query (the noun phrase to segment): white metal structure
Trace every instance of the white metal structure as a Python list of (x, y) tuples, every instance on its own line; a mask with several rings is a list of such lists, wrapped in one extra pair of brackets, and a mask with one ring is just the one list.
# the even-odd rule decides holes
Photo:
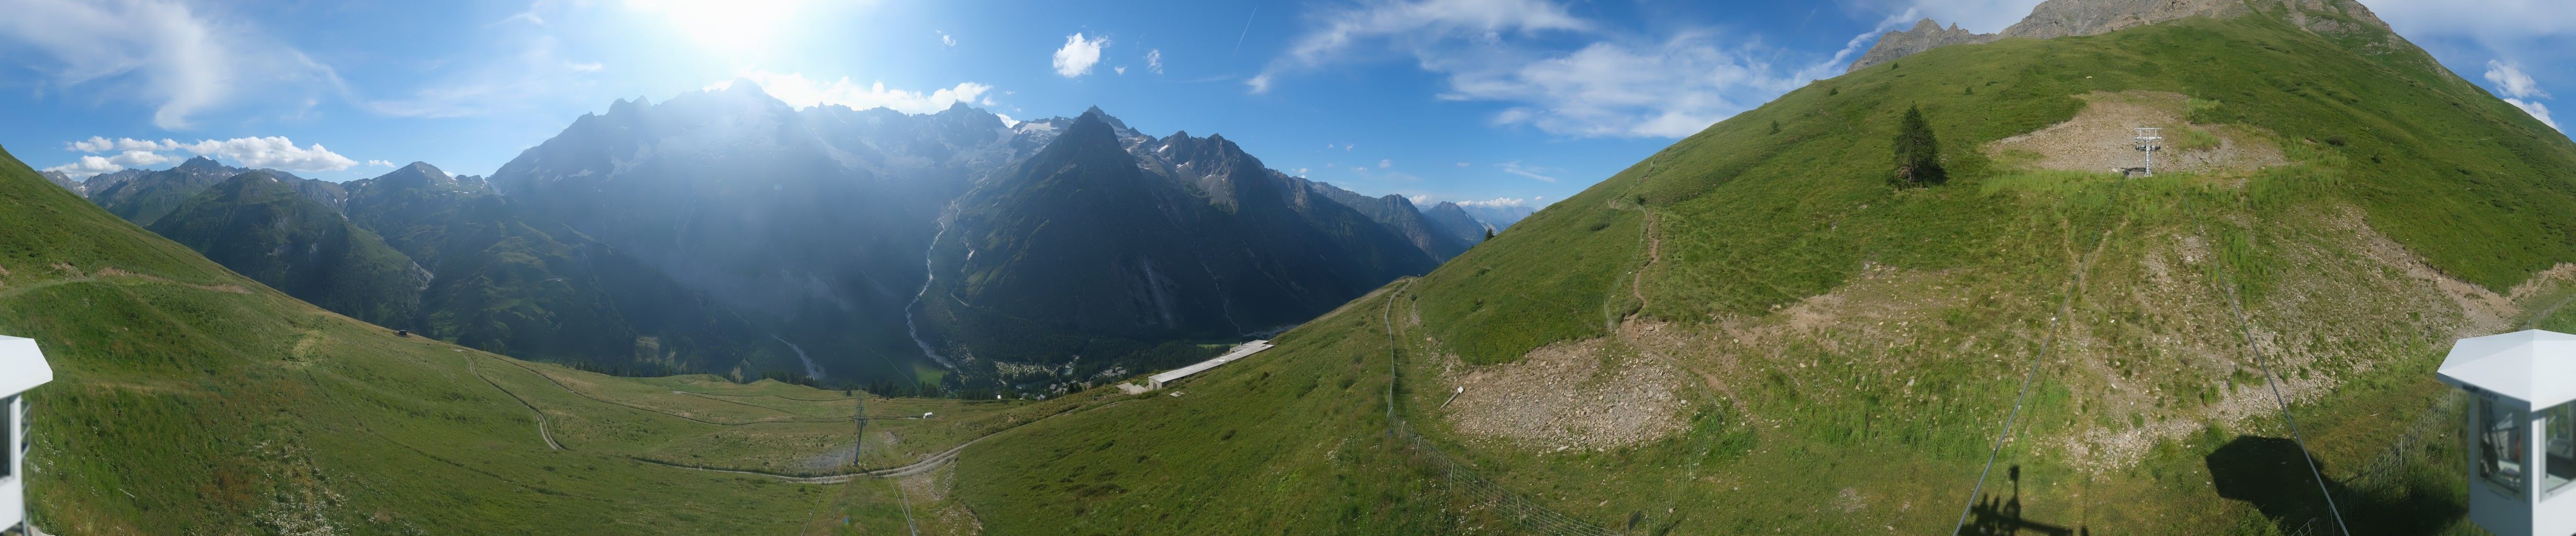
[(2576, 335), (2539, 330), (2526, 331), (2459, 340), (2438, 370), (2440, 379), (2473, 395), (2464, 435), (2468, 441), (2470, 520), (2498, 536), (2566, 536), (2576, 533), (2576, 466), (2576, 396)]
[(2143, 171), (2145, 176), (2153, 177), (2152, 166), (2152, 155), (2163, 147), (2158, 143), (2163, 139), (2160, 135), (2160, 128), (2148, 127), (2134, 128), (2137, 134), (2133, 137), (2135, 148), (2145, 154), (2145, 159)]
[(1272, 347), (1268, 340), (1255, 340), (1235, 347), (1225, 354), (1215, 358), (1181, 368), (1153, 375), (1148, 378), (1147, 387), (1151, 389), (1161, 389), (1168, 383), (1202, 372)]
[(0, 336), (0, 530), (16, 526), (23, 533), (31, 533), (26, 525), (25, 465), (24, 460), (29, 442), (26, 415), (28, 405), (23, 396), (26, 392), (53, 379), (53, 374), (34, 340), (24, 338)]

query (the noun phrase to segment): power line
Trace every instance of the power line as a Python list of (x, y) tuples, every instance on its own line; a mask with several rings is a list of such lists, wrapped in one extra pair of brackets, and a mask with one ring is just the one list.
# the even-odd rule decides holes
[[(2238, 293), (2226, 266), (2220, 264), (2216, 270), (2218, 277), (2213, 281), (2227, 296), (2231, 311), (2240, 326), (2240, 331), (2258, 365), (2264, 372), (2268, 386), (2276, 401), (2276, 405), (2326, 503), (2339, 531), (2346, 536), (2350, 536), (2349, 528), (2342, 517), (2331, 492), (2317, 467), (2310, 450), (2305, 445), (2303, 436), (2296, 424), (2279, 386), (2280, 381), (2260, 347), (2242, 307)], [(2196, 231), (2204, 243), (2210, 243), (2205, 225), (2186, 197), (2184, 202), (2187, 212), (2194, 222)], [(2216, 257), (2212, 263), (2221, 262)]]
[[(2070, 316), (2072, 303), (2080, 291), (2086, 274), (2112, 232), (2107, 226), (2102, 231), (2092, 248), (2079, 258), (2073, 274), (2068, 282), (2058, 315), (2052, 317), (2041, 346), (2034, 355), (2017, 396), (2016, 401), (1990, 451), (1990, 455), (1969, 495), (1952, 533), (1956, 534), (1964, 528), (1982, 494), (1982, 486), (1991, 477), (1991, 469), (1999, 458), (2001, 448), (2014, 429), (2014, 424), (2027, 401), (2027, 397), (2064, 319)], [(2115, 185), (2114, 194), (2097, 221), (2109, 220), (2109, 211), (2117, 209), (2129, 181), (2124, 178)]]

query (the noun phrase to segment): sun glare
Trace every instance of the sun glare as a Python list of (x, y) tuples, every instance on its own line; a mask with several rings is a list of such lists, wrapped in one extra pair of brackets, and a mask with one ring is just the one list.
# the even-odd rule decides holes
[(713, 50), (730, 53), (757, 53), (773, 39), (798, 11), (801, 0), (630, 0), (629, 4), (639, 10), (662, 14), (682, 34), (699, 45)]

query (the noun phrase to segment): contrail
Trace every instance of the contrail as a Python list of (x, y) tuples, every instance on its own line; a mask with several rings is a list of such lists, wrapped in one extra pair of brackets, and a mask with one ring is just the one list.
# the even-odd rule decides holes
[(1238, 41), (1233, 50), (1229, 54), (1229, 60), (1239, 53), (1240, 47), (1244, 39), (1248, 34), (1249, 27), (1258, 13), (1258, 6), (1256, 5), (1248, 16), (1247, 21), (1238, 37)]

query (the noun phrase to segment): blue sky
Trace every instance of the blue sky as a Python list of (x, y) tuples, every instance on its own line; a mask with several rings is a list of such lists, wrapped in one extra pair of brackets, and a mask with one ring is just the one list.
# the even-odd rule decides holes
[[(1411, 0), (1066, 2), (741, 0), (534, 0), (435, 2), (229, 2), (178, 0), (0, 0), (0, 145), (34, 166), (93, 172), (120, 167), (164, 168), (194, 153), (331, 180), (364, 179), (416, 159), (464, 174), (483, 174), (616, 98), (664, 98), (744, 77), (797, 105), (830, 103), (926, 112), (960, 101), (1015, 118), (1073, 115), (1094, 104), (1149, 133), (1225, 134), (1275, 168), (1371, 194), (1394, 193), (1434, 200), (1540, 204), (1572, 194), (1682, 136), (1816, 78), (1833, 76), (1882, 31), (1925, 17), (1988, 33), (2015, 22), (2039, 0), (1829, 0), (1809, 3), (1639, 0)], [(2539, 114), (2555, 102), (2551, 90), (2576, 91), (2576, 13), (2557, 0), (2363, 0), (2396, 28), (2463, 76)]]

